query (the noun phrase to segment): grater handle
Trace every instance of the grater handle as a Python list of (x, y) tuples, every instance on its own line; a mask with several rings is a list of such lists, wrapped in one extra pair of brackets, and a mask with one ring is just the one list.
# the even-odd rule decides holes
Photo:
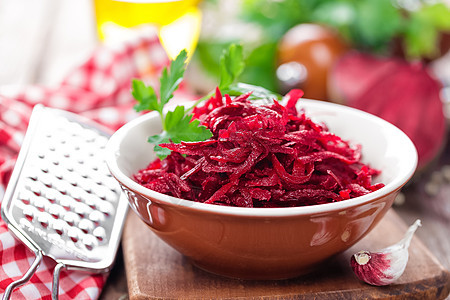
[(24, 284), (28, 281), (29, 281), (32, 276), (35, 272), (43, 258), (43, 256), (42, 251), (39, 250), (35, 252), (36, 256), (36, 257), (32, 264), (28, 270), (23, 277), (9, 284), (5, 290), (2, 300), (8, 300), (10, 297), (12, 292), (15, 288)]
[(59, 262), (55, 267), (53, 275), (52, 292), (52, 300), (58, 300), (59, 294), (59, 281), (61, 269), (65, 268), (66, 266), (62, 263)]

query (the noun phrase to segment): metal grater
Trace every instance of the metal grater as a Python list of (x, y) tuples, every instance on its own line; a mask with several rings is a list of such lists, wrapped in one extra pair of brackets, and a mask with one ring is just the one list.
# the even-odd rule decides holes
[(1, 214), (9, 229), (13, 233), (36, 254), (36, 259), (26, 274), (20, 279), (10, 284), (5, 291), (2, 299), (9, 299), (13, 289), (27, 282), (35, 272), (44, 255), (53, 258), (57, 263), (53, 276), (52, 299), (58, 299), (59, 274), (62, 268), (95, 272), (109, 271), (114, 261), (120, 240), (122, 229), (128, 206), (126, 198), (122, 196), (119, 185), (111, 175), (104, 160), (104, 150), (110, 134), (98, 125), (78, 115), (64, 111), (39, 105), (34, 108), (25, 138), (3, 200)]

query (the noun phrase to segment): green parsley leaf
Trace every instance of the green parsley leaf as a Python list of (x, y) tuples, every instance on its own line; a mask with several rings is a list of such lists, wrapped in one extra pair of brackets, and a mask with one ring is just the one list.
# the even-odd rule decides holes
[(162, 147), (156, 144), (153, 149), (155, 153), (158, 157), (161, 161), (162, 160), (168, 156), (171, 152), (171, 150)]
[(161, 160), (168, 156), (171, 152), (169, 149), (159, 146), (159, 144), (166, 143), (170, 143), (169, 134), (165, 131), (164, 131), (159, 134), (148, 137), (148, 142), (155, 145), (153, 149), (155, 153)]
[(178, 106), (172, 111), (167, 112), (165, 120), (165, 127), (166, 129), (159, 134), (148, 137), (148, 142), (157, 145), (154, 149), (157, 156), (161, 159), (163, 159), (170, 154), (170, 150), (159, 146), (161, 143), (180, 143), (181, 141), (190, 142), (202, 141), (211, 137), (212, 135), (211, 131), (201, 124), (199, 120), (192, 120), (192, 115), (186, 114), (185, 106)]
[(170, 140), (175, 143), (178, 143), (182, 141), (189, 142), (193, 142), (206, 140), (212, 136), (212, 134), (206, 127), (201, 125), (199, 120), (192, 120), (192, 116), (186, 113), (184, 106), (179, 106), (174, 110), (168, 112), (166, 116), (166, 133), (169, 139)]
[(241, 45), (231, 44), (229, 48), (225, 51), (223, 53), (220, 59), (221, 78), (220, 81), (219, 88), (224, 94), (228, 94), (231, 96), (237, 96), (251, 92), (253, 92), (249, 99), (282, 99), (281, 95), (272, 92), (262, 87), (238, 82), (237, 84), (235, 82), (244, 70), (245, 66), (243, 55), (243, 49)]
[(182, 50), (175, 60), (171, 62), (170, 69), (164, 67), (160, 80), (160, 99), (158, 102), (158, 98), (152, 86), (146, 86), (145, 83), (140, 80), (134, 79), (132, 82), (132, 95), (139, 103), (134, 107), (137, 112), (146, 110), (153, 111), (153, 110), (158, 111), (163, 119), (163, 108), (173, 96), (174, 91), (178, 88), (183, 78), (186, 65), (187, 54), (186, 50)]
[[(259, 99), (282, 99), (282, 96), (263, 87), (238, 82), (237, 84), (235, 82), (243, 71), (246, 65), (243, 56), (243, 49), (241, 45), (232, 44), (225, 50), (224, 50), (220, 59), (220, 64), (221, 74), (220, 83), (218, 87), (223, 94), (228, 94), (231, 96), (238, 96), (252, 91), (252, 95), (248, 98), (252, 100)], [(208, 99), (216, 93), (213, 91), (196, 101), (192, 107), (189, 110), (196, 106), (200, 103)], [(253, 60), (261, 59), (256, 56), (258, 55), (253, 55)], [(273, 47), (269, 46), (264, 48), (270, 49)]]
[(282, 96), (279, 94), (273, 92), (262, 87), (243, 83), (238, 83), (230, 85), (230, 87), (224, 90), (223, 93), (229, 94), (231, 96), (237, 96), (251, 92), (252, 92), (251, 96), (249, 98), (250, 100), (261, 99), (272, 99), (281, 100)]
[[(132, 94), (139, 103), (135, 107), (136, 111), (151, 110), (159, 111), (163, 128), (162, 133), (148, 137), (148, 142), (156, 145), (154, 148), (155, 153), (161, 160), (171, 153), (169, 149), (161, 147), (160, 144), (167, 143), (180, 143), (181, 141), (190, 142), (204, 141), (212, 136), (211, 132), (207, 127), (200, 125), (200, 120), (193, 120), (190, 113), (191, 109), (186, 110), (185, 106), (178, 106), (173, 110), (168, 112), (164, 115), (163, 109), (172, 97), (183, 78), (186, 65), (187, 54), (184, 49), (171, 63), (169, 68), (164, 68), (160, 80), (160, 94), (159, 101), (154, 89), (150, 86), (146, 86), (141, 80), (133, 80), (132, 85)], [(219, 88), (225, 93), (236, 96), (252, 92), (251, 99), (281, 99), (281, 96), (261, 87), (235, 82), (244, 69), (245, 65), (243, 57), (243, 50), (241, 45), (232, 44), (223, 54), (220, 59), (221, 71), (221, 77)], [(194, 106), (210, 96), (210, 94), (197, 102)]]
[(157, 144), (165, 143), (169, 143), (170, 141), (169, 136), (166, 131), (163, 131), (159, 134), (158, 134), (148, 137), (148, 142), (154, 144), (159, 145)]
[(156, 94), (154, 90), (151, 86), (146, 86), (141, 80), (134, 79), (132, 82), (132, 96), (139, 102), (133, 108), (138, 112), (146, 110), (155, 110), (161, 113), (160, 106)]
[(219, 89), (223, 89), (231, 85), (238, 77), (242, 73), (244, 69), (245, 65), (243, 57), (243, 49), (241, 45), (231, 44), (227, 51), (224, 51), (220, 59), (220, 73), (221, 77), (220, 78)]
[(178, 106), (172, 111), (170, 111), (166, 114), (164, 127), (166, 131), (171, 131), (177, 124), (179, 122), (182, 120), (185, 114), (185, 110), (184, 106)]
[(185, 116), (173, 129), (173, 133), (174, 133), (171, 140), (176, 143), (178, 143), (182, 141), (189, 142), (203, 141), (211, 137), (212, 135), (211, 131), (204, 126), (200, 124), (200, 120), (191, 120), (191, 116)]
[(160, 100), (161, 106), (164, 106), (173, 96), (174, 91), (177, 89), (183, 78), (186, 66), (187, 54), (186, 50), (182, 50), (175, 60), (171, 62), (170, 71), (165, 67), (163, 71), (160, 80)]
[(135, 106), (135, 111), (153, 110), (159, 112), (161, 119), (163, 129), (161, 133), (148, 138), (149, 143), (155, 144), (154, 151), (159, 158), (163, 159), (170, 154), (171, 150), (158, 146), (163, 143), (178, 143), (182, 141), (202, 141), (211, 137), (212, 133), (205, 126), (201, 126), (199, 120), (192, 120), (192, 116), (188, 112), (183, 106), (178, 106), (173, 110), (164, 115), (163, 111), (164, 107), (173, 96), (173, 94), (178, 87), (183, 78), (186, 65), (187, 54), (184, 49), (171, 63), (169, 69), (164, 67), (160, 80), (160, 96), (159, 100), (154, 90), (151, 86), (147, 86), (141, 81), (136, 79), (132, 81), (132, 95), (139, 102)]

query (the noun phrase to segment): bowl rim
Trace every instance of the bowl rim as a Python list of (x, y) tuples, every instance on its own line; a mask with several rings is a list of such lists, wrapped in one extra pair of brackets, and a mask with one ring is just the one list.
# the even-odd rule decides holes
[(376, 122), (380, 123), (401, 135), (405, 137), (406, 147), (410, 148), (411, 162), (405, 173), (400, 176), (395, 177), (393, 181), (386, 185), (382, 188), (365, 195), (338, 202), (329, 203), (306, 206), (274, 208), (255, 208), (237, 207), (208, 204), (183, 199), (163, 194), (144, 187), (123, 173), (120, 169), (117, 163), (118, 149), (121, 141), (129, 131), (137, 125), (148, 121), (148, 120), (158, 116), (158, 112), (149, 112), (139, 116), (120, 127), (110, 138), (106, 146), (106, 163), (110, 171), (114, 178), (127, 188), (145, 196), (150, 201), (163, 203), (169, 205), (182, 207), (186, 209), (218, 214), (252, 217), (266, 217), (289, 216), (307, 215), (325, 213), (339, 210), (343, 210), (371, 202), (386, 196), (400, 190), (412, 177), (417, 167), (418, 160), (418, 156), (416, 148), (411, 140), (404, 132), (394, 125), (387, 121), (379, 117), (364, 111), (341, 104), (334, 103), (302, 98), (299, 102), (301, 107), (315, 106), (332, 107), (336, 109), (345, 110), (359, 114)]

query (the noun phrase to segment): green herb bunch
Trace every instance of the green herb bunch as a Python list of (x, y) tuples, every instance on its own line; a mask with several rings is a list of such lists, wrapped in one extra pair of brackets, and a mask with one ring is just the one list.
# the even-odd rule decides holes
[[(159, 97), (152, 86), (147, 85), (141, 80), (135, 78), (132, 82), (132, 95), (138, 102), (134, 107), (137, 112), (146, 111), (157, 111), (161, 119), (162, 129), (161, 133), (149, 137), (148, 142), (155, 145), (154, 150), (159, 159), (163, 159), (169, 155), (171, 151), (166, 148), (160, 147), (159, 144), (166, 143), (172, 143), (204, 141), (212, 136), (211, 130), (200, 124), (199, 119), (193, 119), (192, 108), (213, 95), (213, 92), (200, 99), (192, 107), (188, 108), (182, 105), (178, 105), (172, 110), (167, 110), (166, 106), (173, 97), (183, 78), (186, 67), (187, 52), (184, 49), (171, 63), (169, 67), (164, 68), (160, 80), (160, 84)], [(243, 56), (243, 49), (241, 45), (231, 44), (222, 54), (220, 61), (220, 82), (218, 86), (222, 93), (232, 96), (236, 96), (252, 92), (251, 98), (256, 99), (262, 98), (281, 99), (281, 96), (263, 88), (247, 84), (236, 82), (239, 76), (243, 71), (245, 67)]]

